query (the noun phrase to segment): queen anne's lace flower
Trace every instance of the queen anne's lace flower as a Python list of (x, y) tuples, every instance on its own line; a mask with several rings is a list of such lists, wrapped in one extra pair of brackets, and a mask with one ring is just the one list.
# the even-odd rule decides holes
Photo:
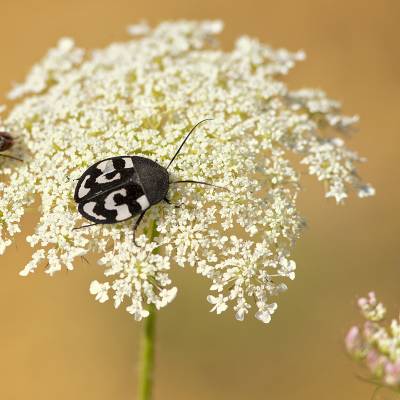
[(349, 331), (345, 339), (345, 343), (348, 353), (368, 369), (371, 380), (380, 386), (386, 386), (392, 388), (400, 393), (400, 318), (392, 320), (389, 326), (385, 326), (383, 322), (386, 312), (386, 310), (382, 303), (378, 303), (374, 292), (370, 292), (367, 298), (360, 298), (358, 303), (361, 313), (366, 320), (363, 327), (353, 326)]
[[(256, 318), (267, 323), (278, 306), (271, 298), (286, 289), (284, 281), (295, 277), (295, 263), (290, 257), (291, 249), (304, 223), (297, 210), (296, 203), (300, 188), (299, 174), (293, 161), (292, 153), (327, 187), (327, 197), (334, 197), (339, 203), (348, 196), (348, 187), (354, 187), (362, 198), (373, 193), (373, 189), (360, 181), (355, 171), (359, 157), (344, 146), (342, 139), (322, 135), (322, 131), (347, 131), (358, 118), (341, 116), (339, 103), (328, 99), (323, 92), (312, 90), (290, 91), (279, 78), (304, 58), (304, 54), (273, 49), (247, 37), (240, 38), (231, 52), (219, 50), (215, 37), (222, 27), (219, 21), (164, 23), (153, 30), (143, 24), (129, 29), (134, 36), (143, 35), (125, 43), (115, 43), (104, 49), (86, 52), (76, 47), (71, 39), (62, 39), (30, 73), (25, 83), (14, 87), (9, 96), (20, 101), (0, 123), (1, 130), (16, 132), (21, 139), (13, 151), (26, 161), (17, 169), (6, 168), (7, 164), (17, 167), (13, 160), (0, 160), (4, 180), (0, 185), (0, 253), (11, 244), (11, 238), (20, 231), (20, 222), (26, 208), (36, 202), (42, 216), (34, 232), (27, 240), (35, 250), (31, 260), (20, 274), (26, 276), (42, 264), (50, 275), (64, 268), (73, 269), (74, 259), (90, 252), (102, 254), (99, 261), (105, 268), (106, 282), (93, 281), (89, 290), (101, 303), (112, 297), (116, 307), (129, 298), (127, 310), (139, 320), (148, 315), (147, 304), (163, 307), (174, 299), (177, 289), (172, 286), (168, 273), (172, 264), (191, 266), (210, 280), (212, 293), (207, 297), (214, 311), (221, 313), (231, 305), (238, 320), (243, 320), (254, 306)], [(132, 222), (73, 231), (82, 221), (73, 198), (75, 181), (89, 165), (106, 157), (128, 154), (148, 157), (165, 166), (189, 128), (204, 118), (214, 118), (196, 131), (171, 169), (172, 178), (204, 180), (229, 188), (230, 192), (190, 185), (170, 188), (170, 198), (181, 205), (179, 209), (163, 204), (155, 206), (145, 217), (144, 229), (149, 231), (156, 220), (157, 236), (151, 241), (144, 233), (138, 236), (139, 249), (132, 244)]]

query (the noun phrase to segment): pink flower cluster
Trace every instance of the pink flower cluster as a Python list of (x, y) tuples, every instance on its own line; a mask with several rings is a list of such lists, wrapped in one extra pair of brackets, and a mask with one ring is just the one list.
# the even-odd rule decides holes
[(370, 292), (367, 298), (359, 298), (358, 305), (365, 320), (363, 327), (353, 326), (346, 335), (345, 342), (346, 348), (349, 354), (361, 364), (367, 367), (371, 380), (382, 386), (386, 386), (400, 392), (400, 318), (392, 320), (388, 327), (384, 322), (386, 310), (382, 303), (378, 303), (374, 292)]

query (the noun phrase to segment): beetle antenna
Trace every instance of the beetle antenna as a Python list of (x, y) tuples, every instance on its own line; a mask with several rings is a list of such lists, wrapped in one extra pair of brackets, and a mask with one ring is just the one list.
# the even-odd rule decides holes
[(179, 147), (177, 151), (171, 160), (166, 168), (167, 169), (168, 169), (175, 159), (184, 145), (187, 140), (196, 128), (201, 124), (206, 121), (214, 120), (212, 119), (205, 119), (195, 124), (197, 125), (193, 126), (189, 133), (188, 133), (183, 141)]
[(179, 181), (170, 182), (170, 184), (187, 183), (192, 183), (209, 186), (225, 190), (229, 192), (231, 191), (225, 187), (217, 185), (202, 181), (188, 180), (181, 180)]
[(23, 160), (19, 158), (9, 155), (4, 154), (0, 154), (0, 157), (3, 157), (15, 160), (22, 162)]

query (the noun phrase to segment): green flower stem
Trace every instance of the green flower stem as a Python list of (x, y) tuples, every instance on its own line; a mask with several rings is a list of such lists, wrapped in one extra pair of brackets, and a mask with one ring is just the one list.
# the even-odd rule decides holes
[[(142, 324), (143, 324), (139, 359), (138, 400), (151, 400), (152, 396), (155, 352), (155, 336), (156, 314), (156, 308), (154, 304), (150, 304), (148, 309), (149, 313), (148, 317), (143, 320)], [(151, 241), (157, 236), (156, 223), (154, 220), (148, 233), (148, 236)]]
[(139, 391), (138, 400), (149, 400), (152, 398), (153, 378), (155, 347), (155, 335), (156, 313), (155, 305), (151, 304), (149, 308), (150, 315), (144, 319), (143, 324), (139, 364)]

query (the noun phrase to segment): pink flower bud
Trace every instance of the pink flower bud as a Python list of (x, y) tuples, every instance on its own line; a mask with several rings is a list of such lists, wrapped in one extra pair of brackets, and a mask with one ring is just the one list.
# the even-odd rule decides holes
[(355, 356), (362, 350), (362, 340), (360, 334), (359, 328), (357, 326), (353, 326), (349, 331), (346, 336), (345, 340), (345, 344), (347, 351), (351, 354)]
[(392, 362), (388, 362), (385, 364), (384, 371), (385, 374), (384, 379), (385, 383), (390, 386), (400, 386), (400, 360), (399, 360), (394, 363)]
[(382, 374), (383, 367), (387, 359), (383, 356), (378, 353), (375, 349), (370, 349), (367, 354), (366, 359), (366, 364), (369, 369), (373, 375), (378, 376)]

